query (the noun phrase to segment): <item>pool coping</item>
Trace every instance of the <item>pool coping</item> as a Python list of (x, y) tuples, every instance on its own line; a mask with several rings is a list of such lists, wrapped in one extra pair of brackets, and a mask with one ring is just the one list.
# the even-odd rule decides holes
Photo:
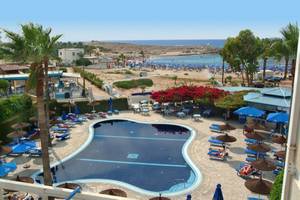
[[(112, 120), (124, 120), (138, 123), (151, 124), (163, 124), (180, 126), (188, 129), (191, 133), (190, 137), (184, 142), (182, 149), (182, 154), (184, 159), (189, 166), (195, 174), (195, 180), (193, 184), (189, 187), (185, 189), (175, 192), (163, 191), (159, 192), (155, 192), (143, 189), (133, 185), (124, 182), (108, 179), (82, 179), (70, 180), (53, 184), (55, 186), (66, 182), (89, 183), (102, 183), (120, 185), (118, 186), (124, 187), (139, 193), (151, 196), (158, 196), (160, 193), (164, 196), (175, 196), (185, 194), (187, 194), (197, 188), (201, 182), (203, 177), (202, 174), (195, 164), (192, 161), (188, 154), (188, 148), (196, 136), (196, 131), (192, 128), (188, 126), (181, 124), (170, 122), (154, 122), (156, 121), (151, 122), (128, 119), (124, 117), (111, 117), (104, 119), (100, 119), (94, 122), (89, 125), (89, 134), (88, 138), (84, 144), (79, 148), (71, 154), (56, 162), (50, 165), (51, 168), (64, 162), (72, 158), (85, 149), (92, 141), (94, 137), (94, 125), (98, 123), (107, 121)], [(35, 173), (31, 176), (33, 179), (44, 170), (41, 169)]]

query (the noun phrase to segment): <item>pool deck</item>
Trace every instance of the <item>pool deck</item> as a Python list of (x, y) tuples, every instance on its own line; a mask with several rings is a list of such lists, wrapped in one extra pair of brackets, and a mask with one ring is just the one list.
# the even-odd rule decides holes
[[(144, 116), (130, 112), (125, 112), (114, 116), (111, 118), (119, 118), (135, 120), (148, 122), (167, 123), (171, 122), (188, 126), (192, 128), (196, 131), (196, 136), (188, 148), (188, 152), (191, 159), (201, 172), (202, 174), (202, 181), (198, 187), (191, 192), (193, 199), (199, 200), (206, 199), (212, 199), (215, 190), (216, 184), (220, 183), (222, 186), (223, 194), (225, 199), (238, 200), (246, 199), (252, 193), (244, 187), (245, 180), (236, 175), (235, 167), (245, 160), (244, 148), (246, 147), (242, 133), (242, 125), (235, 121), (229, 122), (237, 128), (236, 130), (230, 131), (230, 135), (236, 136), (237, 141), (231, 144), (230, 148), (228, 149), (229, 157), (228, 161), (220, 161), (210, 160), (207, 154), (209, 146), (208, 137), (212, 135), (218, 135), (218, 133), (212, 133), (209, 129), (210, 124), (218, 122), (222, 123), (221, 119), (211, 118), (203, 120), (199, 122), (194, 122), (192, 118), (180, 119), (173, 117), (167, 117), (151, 112), (151, 116)], [(56, 144), (53, 148), (58, 157), (61, 159), (71, 154), (87, 141), (88, 135), (88, 129), (89, 125), (99, 120), (91, 120), (71, 130), (71, 139)], [(40, 169), (41, 169), (41, 158), (33, 158), (31, 159), (24, 156), (21, 156), (16, 158), (8, 158), (7, 161), (15, 161), (18, 165), (18, 169), (13, 173), (6, 177), (9, 179), (13, 179), (16, 175), (27, 176), (31, 175)], [(112, 188), (120, 188), (126, 191), (129, 197), (139, 199), (149, 199), (149, 197), (116, 185), (95, 183), (83, 184), (84, 190), (92, 192), (99, 192), (105, 189)], [(169, 197), (174, 200), (180, 200), (185, 199), (186, 194)], [(264, 173), (264, 177), (274, 178), (271, 173)], [(57, 161), (52, 152), (51, 155), (51, 162), (53, 163)], [(26, 164), (30, 164), (30, 168), (26, 169), (22, 168)]]

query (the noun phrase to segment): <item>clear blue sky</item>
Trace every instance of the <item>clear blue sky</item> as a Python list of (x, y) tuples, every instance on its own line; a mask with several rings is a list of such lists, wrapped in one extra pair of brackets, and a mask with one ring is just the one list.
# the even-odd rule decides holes
[(300, 0), (191, 0), (46, 0), (1, 0), (0, 23), (0, 27), (12, 30), (18, 30), (20, 24), (28, 22), (33, 22), (52, 27), (55, 33), (63, 33), (63, 41), (113, 40), (156, 39), (223, 39), (237, 34), (239, 30), (246, 28), (252, 29), (257, 36), (266, 37), (280, 36), (279, 30), (289, 22), (293, 22), (300, 21)]

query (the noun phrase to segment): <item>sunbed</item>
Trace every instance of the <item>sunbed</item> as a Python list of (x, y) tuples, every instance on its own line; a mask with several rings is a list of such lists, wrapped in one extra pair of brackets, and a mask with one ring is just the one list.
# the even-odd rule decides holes
[(259, 171), (258, 170), (253, 168), (248, 174), (241, 174), (241, 170), (245, 167), (249, 165), (248, 163), (242, 163), (237, 169), (236, 167), (237, 175), (244, 178), (250, 178), (250, 176), (256, 175), (260, 175)]
[(247, 138), (243, 140), (247, 143), (245, 144), (254, 144), (258, 143), (258, 141), (254, 139)]
[(16, 163), (12, 162), (8, 162), (10, 163), (4, 163), (0, 165), (0, 177), (4, 177), (8, 175), (8, 173), (15, 171), (17, 168)]
[(209, 150), (208, 154), (211, 160), (212, 159), (221, 160), (225, 160), (226, 158), (226, 153), (223, 153), (218, 150)]
[(42, 156), (42, 152), (40, 148), (34, 148), (36, 149), (31, 149), (28, 151), (27, 152), (28, 156), (33, 157), (41, 157)]
[(221, 125), (215, 124), (211, 124), (211, 126), (209, 127), (212, 132), (222, 133), (223, 132), (221, 128)]
[(257, 156), (258, 153), (260, 157), (262, 157), (268, 155), (265, 153), (259, 152), (253, 151), (255, 150), (251, 150), (247, 148), (246, 147), (245, 152), (247, 155), (252, 155)]
[(51, 131), (58, 132), (64, 132), (68, 131), (68, 128), (62, 128), (55, 126), (53, 127), (51, 127)]
[(70, 138), (70, 134), (68, 133), (64, 133), (62, 134), (57, 134), (55, 137), (58, 139), (56, 140), (62, 141)]

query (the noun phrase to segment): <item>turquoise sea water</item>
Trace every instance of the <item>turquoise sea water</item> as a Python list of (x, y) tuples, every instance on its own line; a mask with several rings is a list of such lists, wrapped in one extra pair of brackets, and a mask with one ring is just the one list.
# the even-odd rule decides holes
[[(151, 57), (145, 61), (148, 66), (152, 66), (171, 67), (188, 67), (195, 68), (211, 67), (220, 68), (222, 65), (222, 58), (220, 55), (216, 54), (204, 54), (200, 55), (195, 55), (173, 56), (159, 56)], [(283, 70), (284, 68), (284, 64), (271, 59), (269, 59), (267, 63), (267, 69), (274, 70)], [(259, 60), (259, 68), (262, 69), (263, 64), (262, 60)], [(225, 67), (229, 66), (227, 65), (229, 64), (225, 63)]]
[(178, 66), (176, 65), (185, 66), (221, 66), (222, 64), (222, 57), (217, 54), (205, 54), (201, 55), (196, 55), (176, 56), (166, 56), (152, 57), (147, 60), (147, 62), (151, 64), (151, 63), (156, 64), (163, 65)]

